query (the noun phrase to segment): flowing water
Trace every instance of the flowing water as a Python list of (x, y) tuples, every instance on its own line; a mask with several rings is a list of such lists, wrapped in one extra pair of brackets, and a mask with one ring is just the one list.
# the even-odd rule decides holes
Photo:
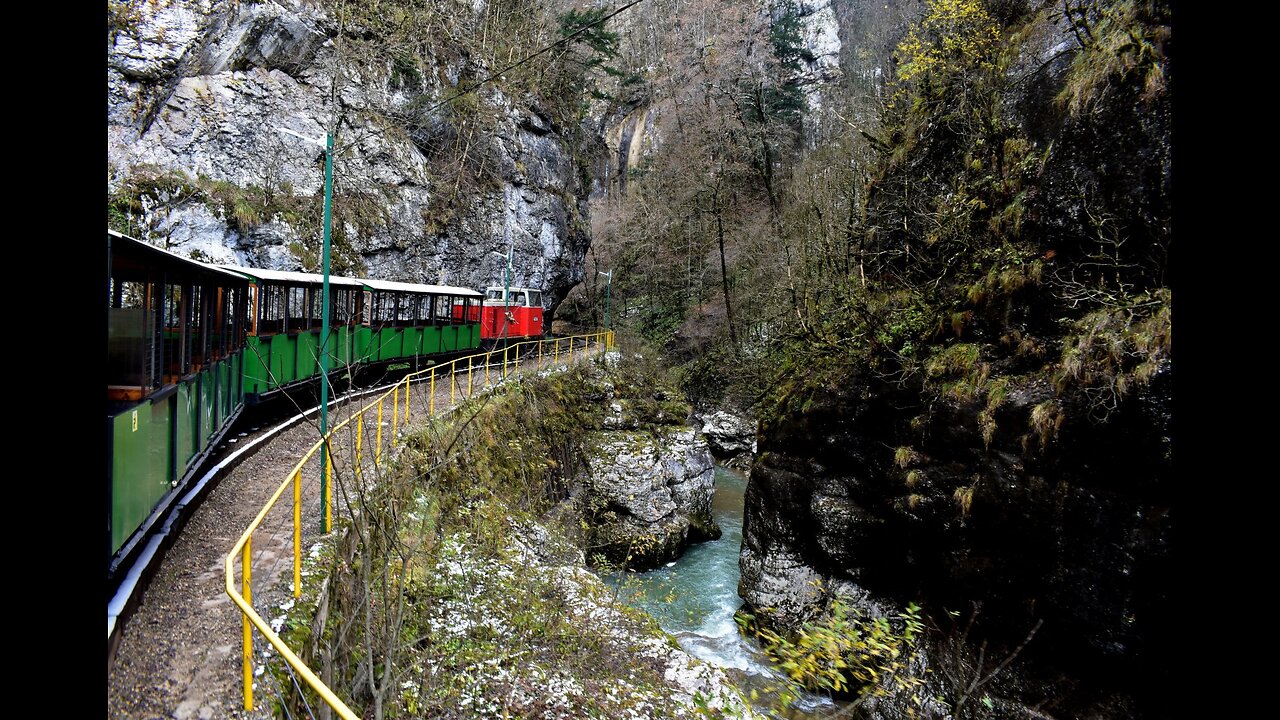
[[(737, 593), (739, 574), (738, 557), (742, 539), (743, 498), (747, 479), (737, 472), (716, 466), (713, 514), (723, 533), (720, 539), (690, 546), (679, 559), (660, 568), (644, 573), (611, 573), (603, 579), (619, 592), (620, 599), (652, 615), (664, 630), (674, 636), (688, 653), (711, 664), (726, 669), (745, 694), (756, 688), (760, 693), (762, 705), (768, 703), (768, 688), (776, 684), (776, 673), (752, 641), (742, 636), (734, 620), (734, 614), (743, 603)], [(795, 719), (819, 717), (835, 708), (828, 699), (816, 697), (805, 697), (784, 716)]]

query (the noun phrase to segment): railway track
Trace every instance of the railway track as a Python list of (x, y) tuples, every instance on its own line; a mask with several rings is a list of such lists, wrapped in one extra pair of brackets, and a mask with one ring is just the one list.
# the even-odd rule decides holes
[[(225, 593), (222, 559), (296, 462), (320, 437), (314, 420), (318, 407), (281, 418), (258, 411), (245, 415), (225, 437), (217, 457), (210, 458), (198, 479), (160, 524), (133, 567), (119, 575), (125, 579), (109, 603), (109, 665), (108, 716), (114, 718), (177, 718), (270, 717), (272, 688), (260, 692), (256, 711), (248, 714), (242, 708), (240, 649), (241, 614)], [(269, 513), (254, 539), (254, 606), (266, 619), (291, 596), (281, 578), (292, 574), (292, 517), (283, 509)], [(473, 394), (501, 383), (501, 362), (459, 368), (447, 383), (437, 380), (434, 397), (414, 386), (412, 417), (421, 420), (433, 403), (438, 412), (463, 399), (468, 386)], [(321, 536), (319, 471), (303, 481), (303, 548), (311, 547)], [(330, 424), (335, 426), (388, 386), (349, 391), (330, 404)], [(554, 361), (550, 355), (539, 358), (529, 354), (509, 376), (547, 368)], [(574, 360), (599, 352), (580, 340), (575, 346)], [(374, 428), (379, 424), (372, 410), (365, 416), (365, 427)], [(394, 422), (383, 417), (382, 430), (389, 433)], [(566, 344), (561, 344), (560, 364), (564, 364)]]

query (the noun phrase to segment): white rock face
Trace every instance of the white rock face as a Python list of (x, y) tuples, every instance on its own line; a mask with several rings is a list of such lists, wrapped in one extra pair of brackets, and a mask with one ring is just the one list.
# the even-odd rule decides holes
[(757, 448), (756, 443), (756, 429), (754, 421), (723, 411), (718, 411), (701, 417), (702, 431), (712, 452), (721, 457), (731, 457), (746, 453), (755, 453)]
[[(214, 3), (207, 0), (177, 0), (165, 3), (142, 3), (108, 44), (108, 194), (135, 177), (177, 176), (193, 184), (217, 182), (318, 199), (324, 188), (324, 149), (282, 131), (319, 139), (335, 131), (334, 204), (361, 202), (371, 209), (360, 224), (343, 224), (343, 234), (371, 277), (480, 287), (502, 281), (506, 249), (514, 246), (513, 284), (542, 287), (548, 306), (554, 306), (580, 278), (588, 239), (585, 198), (571, 150), (539, 109), (490, 89), (481, 102), (496, 115), (496, 128), (469, 141), (469, 154), (492, 172), (492, 183), (479, 183), (452, 160), (425, 154), (439, 133), (453, 131), (442, 110), (426, 117), (418, 110), (455, 91), (452, 87), (391, 88), (384, 71), (341, 64), (332, 40), (337, 27), (319, 6), (299, 0), (265, 0), (253, 3)], [(288, 246), (301, 240), (318, 243), (320, 222), (292, 228), (283, 217), (267, 217), (252, 225), (222, 216), (222, 207), (205, 196), (151, 204), (136, 224), (138, 234), (161, 245), (168, 241), (223, 261), (283, 269), (302, 269), (302, 260)], [(453, 57), (440, 59), (456, 79), (463, 68)], [(469, 196), (454, 196), (463, 179), (476, 186)]]
[(801, 81), (805, 84), (819, 84), (833, 81), (840, 77), (839, 56), (842, 47), (837, 19), (830, 0), (801, 0), (798, 4), (802, 39), (810, 57), (805, 59), (806, 71)]
[(613, 431), (604, 433), (591, 456), (589, 477), (584, 481), (581, 500), (587, 508), (595, 510), (596, 544), (601, 546), (600, 552), (613, 561), (639, 569), (653, 567), (678, 556), (688, 542), (718, 537), (719, 529), (712, 518), (711, 503), (714, 486), (713, 459), (705, 440), (692, 427), (663, 431), (657, 439), (645, 431)]
[(837, 18), (829, 0), (799, 0), (797, 4), (800, 20), (801, 36), (808, 56), (802, 58), (803, 68), (795, 79), (805, 96), (809, 109), (803, 119), (806, 141), (811, 146), (818, 136), (826, 104), (823, 93), (825, 86), (839, 79), (843, 73), (838, 62), (842, 46)]

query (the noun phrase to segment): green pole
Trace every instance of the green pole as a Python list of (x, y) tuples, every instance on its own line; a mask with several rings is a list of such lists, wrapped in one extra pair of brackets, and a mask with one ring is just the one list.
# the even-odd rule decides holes
[[(323, 214), (324, 225), (322, 259), (323, 284), (322, 295), (322, 335), (320, 343), (320, 370), (321, 374), (320, 395), (320, 431), (323, 439), (327, 434), (327, 411), (329, 372), (328, 344), (330, 328), (330, 266), (333, 142), (332, 134), (327, 132), (326, 143), (325, 192)], [(326, 441), (321, 448), (322, 517), (322, 532), (330, 533), (329, 493), (327, 473), (328, 461), (328, 447)]]

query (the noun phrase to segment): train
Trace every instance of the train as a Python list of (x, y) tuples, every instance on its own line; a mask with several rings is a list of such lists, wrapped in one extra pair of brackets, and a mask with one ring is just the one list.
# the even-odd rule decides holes
[(326, 347), (330, 376), (402, 366), (420, 367), (507, 343), (545, 336), (541, 290), (525, 287), (487, 287), (483, 293), (469, 288), (330, 275), (329, 338), (321, 344), (323, 275), (203, 263), (108, 229), (107, 395), (108, 585), (138, 548), (150, 528), (163, 517), (246, 408), (317, 384), (321, 371), (319, 350)]

